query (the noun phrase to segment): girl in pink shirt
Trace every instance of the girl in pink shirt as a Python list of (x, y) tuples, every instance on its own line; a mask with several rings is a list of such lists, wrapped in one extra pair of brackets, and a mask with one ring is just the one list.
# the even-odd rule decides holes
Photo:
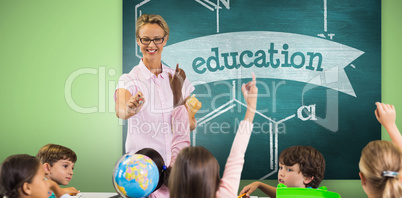
[(244, 162), (244, 155), (249, 141), (253, 126), (252, 122), (255, 114), (257, 100), (258, 90), (256, 86), (256, 79), (253, 73), (252, 81), (242, 86), (243, 95), (247, 103), (247, 111), (244, 120), (241, 122), (232, 146), (225, 168), (224, 173), (222, 178), (219, 177), (219, 165), (215, 157), (206, 149), (202, 147), (188, 147), (183, 149), (179, 154), (173, 166), (169, 179), (169, 189), (171, 198), (180, 198), (184, 197), (199, 198), (221, 198), (236, 197), (239, 185), (242, 170)]

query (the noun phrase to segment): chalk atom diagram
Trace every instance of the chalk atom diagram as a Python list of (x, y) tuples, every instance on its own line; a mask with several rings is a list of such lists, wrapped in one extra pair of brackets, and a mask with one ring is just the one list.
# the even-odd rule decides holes
[(327, 4), (327, 0), (323, 0), (324, 2), (323, 1), (324, 9), (323, 13), (324, 17), (323, 15), (324, 21), (324, 33), (321, 33), (316, 36), (318, 36), (324, 38), (330, 37), (329, 38), (331, 41), (335, 35), (334, 33), (327, 33), (328, 31), (328, 21), (327, 16), (328, 16), (327, 12), (328, 14)]
[[(216, 11), (216, 13), (217, 33), (219, 33), (219, 10), (223, 8), (219, 5), (221, 4), (227, 9), (229, 10), (230, 8), (230, 0), (217, 0), (216, 4), (208, 0), (195, 0), (196, 2), (200, 4), (206, 8), (211, 11)], [(135, 21), (137, 21), (138, 17), (142, 15), (141, 9), (140, 11), (139, 9), (140, 7), (147, 3), (151, 1), (152, 0), (144, 0), (135, 6)], [(141, 59), (142, 58), (140, 54), (139, 53), (139, 48), (137, 45), (137, 41), (135, 41), (136, 47), (135, 45), (136, 51), (135, 49), (136, 55), (137, 57)]]
[[(260, 178), (260, 180), (266, 179), (278, 171), (278, 125), (286, 121), (296, 117), (296, 114), (293, 114), (281, 120), (277, 121), (267, 116), (256, 110), (256, 113), (268, 121), (270, 128), (269, 132), (270, 140), (269, 145), (270, 151), (269, 155), (270, 161), (270, 172)], [(199, 127), (222, 114), (232, 109), (237, 105), (240, 105), (247, 108), (247, 105), (240, 101), (236, 99), (235, 81), (232, 81), (232, 88), (231, 99), (227, 102), (219, 107), (210, 112), (206, 115), (200, 118), (197, 122), (198, 122), (197, 127)], [(315, 105), (311, 105), (309, 106), (301, 106), (297, 111), (297, 117), (303, 121), (312, 120), (316, 120), (315, 113)], [(196, 146), (196, 142), (197, 128), (192, 132), (192, 146)], [(305, 118), (302, 113), (302, 112), (307, 112), (311, 114)]]
[(223, 8), (220, 5), (221, 2), (225, 7), (225, 8), (229, 10), (230, 8), (230, 0), (224, 1), (226, 0), (217, 0), (216, 4), (208, 0), (194, 0), (211, 11), (215, 11), (216, 9), (216, 17), (217, 29), (217, 33), (219, 33), (219, 10)]
[[(269, 153), (270, 165), (269, 169), (266, 174), (261, 177), (260, 180), (266, 179), (278, 171), (278, 125), (286, 121), (296, 117), (303, 121), (312, 120), (318, 120), (315, 116), (315, 105), (308, 106), (302, 106), (297, 110), (297, 114), (293, 114), (283, 119), (276, 121), (260, 112), (256, 110), (256, 114), (266, 119), (269, 124), (270, 128), (269, 133)], [(247, 105), (240, 101), (236, 99), (235, 82), (234, 80), (232, 83), (232, 90), (231, 99), (227, 102), (219, 107), (210, 112), (206, 115), (197, 120), (199, 126), (201, 126), (213, 119), (230, 110), (239, 105), (247, 108)], [(219, 10), (224, 8), (220, 5), (222, 5), (229, 10), (230, 8), (230, 0), (217, 0), (216, 3), (208, 0), (194, 0), (198, 3), (212, 12), (216, 11), (216, 30), (218, 34), (220, 30)], [(335, 34), (331, 33), (328, 33), (327, 12), (327, 0), (323, 0), (324, 10), (323, 23), (324, 21), (324, 32), (317, 34), (317, 36), (323, 38), (332, 40)], [(138, 17), (142, 15), (140, 7), (146, 4), (152, 0), (144, 0), (135, 6), (135, 21), (137, 21)], [(142, 57), (136, 40), (135, 39), (135, 54), (140, 60)], [(196, 146), (196, 142), (197, 128), (192, 133), (192, 146)], [(302, 116), (302, 112), (310, 113), (310, 116), (306, 117)], [(354, 68), (356, 66), (350, 65)]]

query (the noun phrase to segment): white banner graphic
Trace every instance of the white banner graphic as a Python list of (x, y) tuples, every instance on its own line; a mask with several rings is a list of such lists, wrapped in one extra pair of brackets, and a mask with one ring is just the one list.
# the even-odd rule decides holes
[(250, 73), (254, 72), (257, 78), (268, 78), (290, 80), (302, 82), (330, 88), (347, 94), (356, 97), (356, 95), (344, 69), (347, 66), (364, 53), (363, 51), (338, 43), (325, 39), (297, 34), (279, 32), (259, 31), (247, 31), (212, 35), (197, 38), (169, 45), (169, 41), (163, 52), (162, 61), (173, 69), (178, 62), (180, 67), (185, 69), (187, 77), (194, 85), (231, 79), (250, 78)]

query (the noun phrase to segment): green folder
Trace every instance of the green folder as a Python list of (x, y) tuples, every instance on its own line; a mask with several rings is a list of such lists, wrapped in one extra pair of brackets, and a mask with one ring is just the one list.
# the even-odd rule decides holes
[(280, 183), (277, 187), (276, 193), (276, 197), (279, 198), (341, 198), (341, 196), (337, 193), (329, 191), (327, 191), (327, 187), (323, 186), (316, 189), (312, 188), (306, 188), (288, 187), (285, 185)]

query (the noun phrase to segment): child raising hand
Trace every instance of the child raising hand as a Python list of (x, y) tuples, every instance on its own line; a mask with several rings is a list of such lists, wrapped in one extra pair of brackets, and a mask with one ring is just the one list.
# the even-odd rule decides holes
[(247, 104), (247, 111), (244, 120), (240, 122), (229, 156), (227, 160), (222, 179), (219, 175), (219, 165), (215, 157), (208, 150), (203, 147), (187, 147), (180, 151), (173, 166), (169, 179), (169, 184), (170, 198), (179, 198), (183, 197), (200, 198), (219, 198), (236, 197), (240, 181), (240, 178), (244, 162), (244, 156), (250, 137), (253, 127), (253, 121), (256, 108), (258, 89), (256, 86), (256, 79), (254, 73), (252, 76), (252, 81), (242, 86), (243, 95)]
[(396, 114), (395, 107), (392, 105), (376, 102), (377, 108), (375, 111), (375, 114), (377, 119), (385, 128), (390, 136), (392, 141), (398, 148), (402, 150), (402, 137), (397, 127), (395, 122), (396, 120)]

